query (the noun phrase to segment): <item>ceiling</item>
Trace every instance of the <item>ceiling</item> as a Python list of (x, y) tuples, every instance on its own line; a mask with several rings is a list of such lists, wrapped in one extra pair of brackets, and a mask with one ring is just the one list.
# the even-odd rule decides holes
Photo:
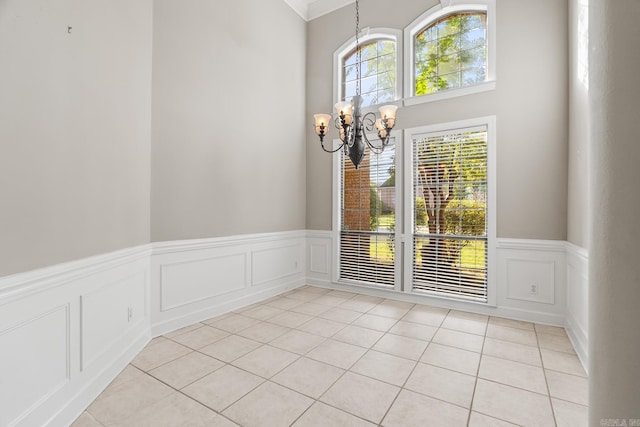
[(307, 21), (309, 21), (354, 2), (354, 0), (284, 0), (290, 7), (298, 13), (301, 17)]

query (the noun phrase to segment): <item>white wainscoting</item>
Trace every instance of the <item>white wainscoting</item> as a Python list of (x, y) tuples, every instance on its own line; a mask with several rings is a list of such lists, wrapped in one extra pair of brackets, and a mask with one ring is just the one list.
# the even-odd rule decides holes
[(497, 264), (495, 277), (488, 280), (496, 280), (494, 288), (497, 293), (496, 306), (428, 296), (349, 284), (338, 283), (332, 280), (332, 260), (338, 258), (331, 255), (331, 250), (334, 246), (331, 231), (307, 231), (307, 250), (308, 262), (306, 275), (308, 284), (335, 289), (346, 289), (375, 296), (499, 316), (560, 326), (565, 326), (564, 314), (566, 299), (566, 242), (523, 239), (497, 239), (496, 251)]
[(176, 329), (259, 301), (305, 284), (306, 259), (305, 252), (306, 231), (295, 231), (194, 240), (154, 243), (151, 264), (152, 290), (151, 295), (151, 319), (152, 335), (156, 336)]
[(566, 329), (570, 339), (587, 373), (588, 373), (588, 258), (588, 252), (584, 249), (573, 244), (567, 243), (567, 302), (565, 315), (566, 323)]
[(366, 294), (518, 319), (565, 326), (582, 361), (586, 362), (587, 336), (587, 252), (564, 242), (508, 239), (497, 240), (496, 306), (335, 283), (332, 279), (334, 259), (332, 233), (327, 231), (293, 231), (207, 239), (154, 243), (0, 279), (0, 426), (66, 426), (76, 418), (154, 336), (257, 302), (307, 283), (337, 289), (347, 289)]
[(150, 338), (147, 302), (149, 286), (149, 247), (146, 245), (0, 279), (0, 426), (68, 426), (145, 345)]

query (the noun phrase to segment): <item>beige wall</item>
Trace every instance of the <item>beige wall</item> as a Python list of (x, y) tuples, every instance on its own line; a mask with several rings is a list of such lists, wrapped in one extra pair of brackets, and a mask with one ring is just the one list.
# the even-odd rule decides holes
[(154, 4), (152, 180), (152, 240), (157, 241), (300, 229), (305, 228), (305, 46), (306, 24), (283, 0), (236, 0), (223, 3), (207, 0), (157, 0)]
[[(0, 4), (0, 276), (6, 275), (149, 242), (149, 170), (151, 63), (151, 0), (96, 0), (89, 2), (70, 0), (2, 0)], [(71, 35), (66, 31), (72, 25)]]
[(588, 184), (589, 178), (588, 164), (589, 160), (589, 151), (588, 147), (590, 130), (588, 90), (588, 37), (586, 32), (588, 28), (588, 0), (570, 0), (569, 28), (570, 56), (569, 83), (569, 147), (568, 170), (568, 203), (567, 240), (576, 245), (588, 249), (589, 188)]
[[(494, 91), (403, 108), (398, 111), (398, 129), (490, 115), (497, 115), (497, 189), (497, 232), (500, 237), (566, 240), (567, 231), (568, 59), (567, 2), (555, 0), (510, 0), (497, 2), (497, 87)], [(307, 45), (307, 117), (310, 123), (313, 112), (329, 112), (332, 108), (332, 53), (354, 34), (354, 11), (351, 5), (309, 22)], [(310, 125), (307, 131), (307, 229), (331, 229), (331, 156), (321, 150)], [(403, 29), (421, 14), (438, 2), (408, 0), (388, 14), (388, 2), (381, 0), (363, 0), (361, 4), (361, 27), (387, 27)]]

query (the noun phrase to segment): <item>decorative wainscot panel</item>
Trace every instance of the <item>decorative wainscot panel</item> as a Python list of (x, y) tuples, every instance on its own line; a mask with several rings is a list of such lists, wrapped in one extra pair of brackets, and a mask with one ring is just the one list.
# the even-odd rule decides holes
[(69, 425), (145, 345), (149, 341), (148, 290), (149, 247), (142, 246), (7, 277), (0, 280), (0, 426), (20, 426)]
[(498, 239), (497, 251), (498, 265), (497, 271), (498, 287), (498, 305), (509, 317), (533, 320), (538, 322), (564, 326), (564, 315), (566, 296), (566, 249), (564, 241), (554, 241), (507, 239)]
[(305, 264), (305, 231), (298, 231), (171, 242), (153, 244), (152, 269), (151, 317), (153, 336), (250, 304), (304, 284)]

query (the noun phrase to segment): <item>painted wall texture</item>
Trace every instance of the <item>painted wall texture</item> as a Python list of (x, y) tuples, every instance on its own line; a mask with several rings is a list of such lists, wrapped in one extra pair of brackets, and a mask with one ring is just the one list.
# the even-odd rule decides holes
[(155, 241), (210, 237), (301, 229), (305, 228), (305, 93), (305, 47), (306, 23), (282, 0), (253, 1), (243, 0), (221, 3), (204, 0), (159, 0), (154, 3), (152, 191), (151, 237)]
[(91, 2), (28, 0), (2, 0), (0, 4), (0, 276), (6, 275), (149, 242), (151, 57), (152, 0), (96, 0)]
[[(497, 42), (496, 89), (489, 92), (400, 108), (395, 133), (400, 135), (400, 129), (491, 115), (497, 116), (497, 237), (565, 240), (567, 235), (568, 89), (568, 3), (554, 0), (514, 0), (497, 2)], [(309, 22), (307, 38), (307, 109), (309, 117), (315, 112), (328, 112), (332, 110), (333, 52), (354, 35), (355, 8), (350, 5)], [(307, 229), (331, 230), (331, 157), (321, 150), (310, 125), (307, 131)], [(407, 0), (389, 14), (388, 2), (381, 0), (363, 0), (360, 7), (361, 27), (383, 27), (403, 30), (416, 18), (440, 2)]]

